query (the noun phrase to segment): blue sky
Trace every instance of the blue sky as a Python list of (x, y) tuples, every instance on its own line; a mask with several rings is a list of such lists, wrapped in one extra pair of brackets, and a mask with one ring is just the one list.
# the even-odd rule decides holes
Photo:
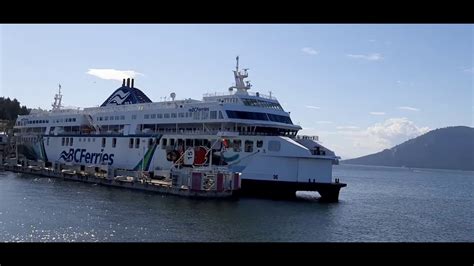
[(474, 31), (472, 25), (445, 25), (317, 24), (269, 25), (237, 24), (124, 25), (67, 24), (63, 25), (0, 25), (0, 95), (15, 98), (30, 107), (49, 108), (59, 81), (62, 85), (65, 105), (85, 107), (100, 105), (122, 82), (115, 80), (105, 79), (86, 73), (91, 69), (108, 69), (137, 72), (135, 84), (155, 102), (175, 91), (178, 98), (201, 98), (204, 92), (227, 91), (232, 82), (236, 55), (240, 55), (242, 67), (248, 67), (253, 86), (252, 90), (267, 94), (270, 90), (291, 114), (292, 120), (305, 128), (301, 133), (319, 135), (322, 143), (344, 158), (356, 157), (388, 148), (432, 129), (457, 125), (473, 126)]

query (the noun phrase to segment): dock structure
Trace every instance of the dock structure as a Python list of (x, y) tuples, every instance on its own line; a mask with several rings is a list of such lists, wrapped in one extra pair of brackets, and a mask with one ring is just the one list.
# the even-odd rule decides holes
[(217, 171), (215, 173), (211, 173), (198, 170), (192, 171), (188, 178), (183, 178), (183, 175), (172, 174), (173, 179), (167, 179), (159, 180), (151, 178), (140, 171), (132, 171), (120, 169), (114, 169), (104, 166), (94, 166), (68, 165), (59, 163), (49, 166), (45, 166), (43, 162), (37, 163), (25, 163), (24, 161), (19, 164), (16, 159), (9, 159), (0, 166), (0, 170), (46, 177), (97, 184), (101, 185), (161, 193), (196, 198), (236, 198), (240, 189), (240, 173), (234, 173), (231, 175)]

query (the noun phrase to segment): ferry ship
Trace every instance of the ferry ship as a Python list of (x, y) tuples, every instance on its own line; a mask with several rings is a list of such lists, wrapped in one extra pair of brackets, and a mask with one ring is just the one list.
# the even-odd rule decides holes
[[(85, 165), (101, 165), (106, 164), (116, 168), (132, 170), (155, 171), (170, 169), (179, 157), (190, 147), (196, 148), (197, 165), (215, 164), (225, 165), (232, 171), (241, 173), (241, 194), (280, 196), (294, 196), (296, 191), (318, 191), (322, 199), (337, 200), (340, 188), (346, 185), (332, 180), (332, 165), (338, 163), (339, 157), (333, 152), (319, 143), (317, 136), (301, 136), (297, 134), (301, 127), (293, 123), (289, 112), (285, 111), (274, 96), (249, 92), (252, 86), (248, 80), (248, 69), (240, 70), (238, 56), (234, 72), (235, 84), (224, 93), (204, 94), (202, 100), (186, 99), (176, 99), (176, 94), (171, 92), (169, 100), (154, 102), (135, 86), (134, 79), (124, 79), (121, 87), (117, 88), (100, 106), (80, 109), (69, 109), (62, 106), (61, 85), (50, 110), (32, 110), (29, 115), (19, 116), (14, 127), (14, 136), (16, 140), (16, 150), (29, 160), (40, 160), (47, 162), (71, 163)], [(199, 147), (213, 150), (213, 158), (199, 157)]]

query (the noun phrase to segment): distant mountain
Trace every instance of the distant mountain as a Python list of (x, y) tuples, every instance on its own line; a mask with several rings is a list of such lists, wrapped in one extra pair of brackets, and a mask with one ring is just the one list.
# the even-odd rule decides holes
[(463, 126), (456, 126), (433, 130), (420, 136), (405, 142), (390, 149), (386, 149), (377, 153), (357, 158), (341, 161), (341, 163), (352, 164), (387, 166), (402, 167), (429, 168), (467, 170), (474, 170), (474, 128)]

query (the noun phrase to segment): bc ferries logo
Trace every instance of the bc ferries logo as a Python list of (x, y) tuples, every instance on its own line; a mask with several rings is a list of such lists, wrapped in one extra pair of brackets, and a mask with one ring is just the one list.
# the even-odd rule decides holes
[(100, 153), (90, 153), (85, 149), (75, 149), (71, 148), (68, 152), (66, 151), (62, 151), (59, 159), (63, 159), (66, 162), (71, 162), (82, 163), (82, 162), (91, 164), (95, 164), (108, 163), (106, 164), (111, 165), (113, 164), (113, 160), (114, 154), (111, 154), (103, 153), (104, 150), (102, 148)]
[(123, 104), (123, 102), (127, 99), (130, 94), (130, 92), (125, 92), (121, 90), (119, 90), (113, 95), (112, 95), (110, 99), (107, 103), (107, 105), (110, 104), (115, 104), (119, 105)]
[(198, 107), (193, 107), (191, 108), (187, 111), (192, 112), (207, 111), (209, 111), (209, 108), (207, 107), (200, 108)]

